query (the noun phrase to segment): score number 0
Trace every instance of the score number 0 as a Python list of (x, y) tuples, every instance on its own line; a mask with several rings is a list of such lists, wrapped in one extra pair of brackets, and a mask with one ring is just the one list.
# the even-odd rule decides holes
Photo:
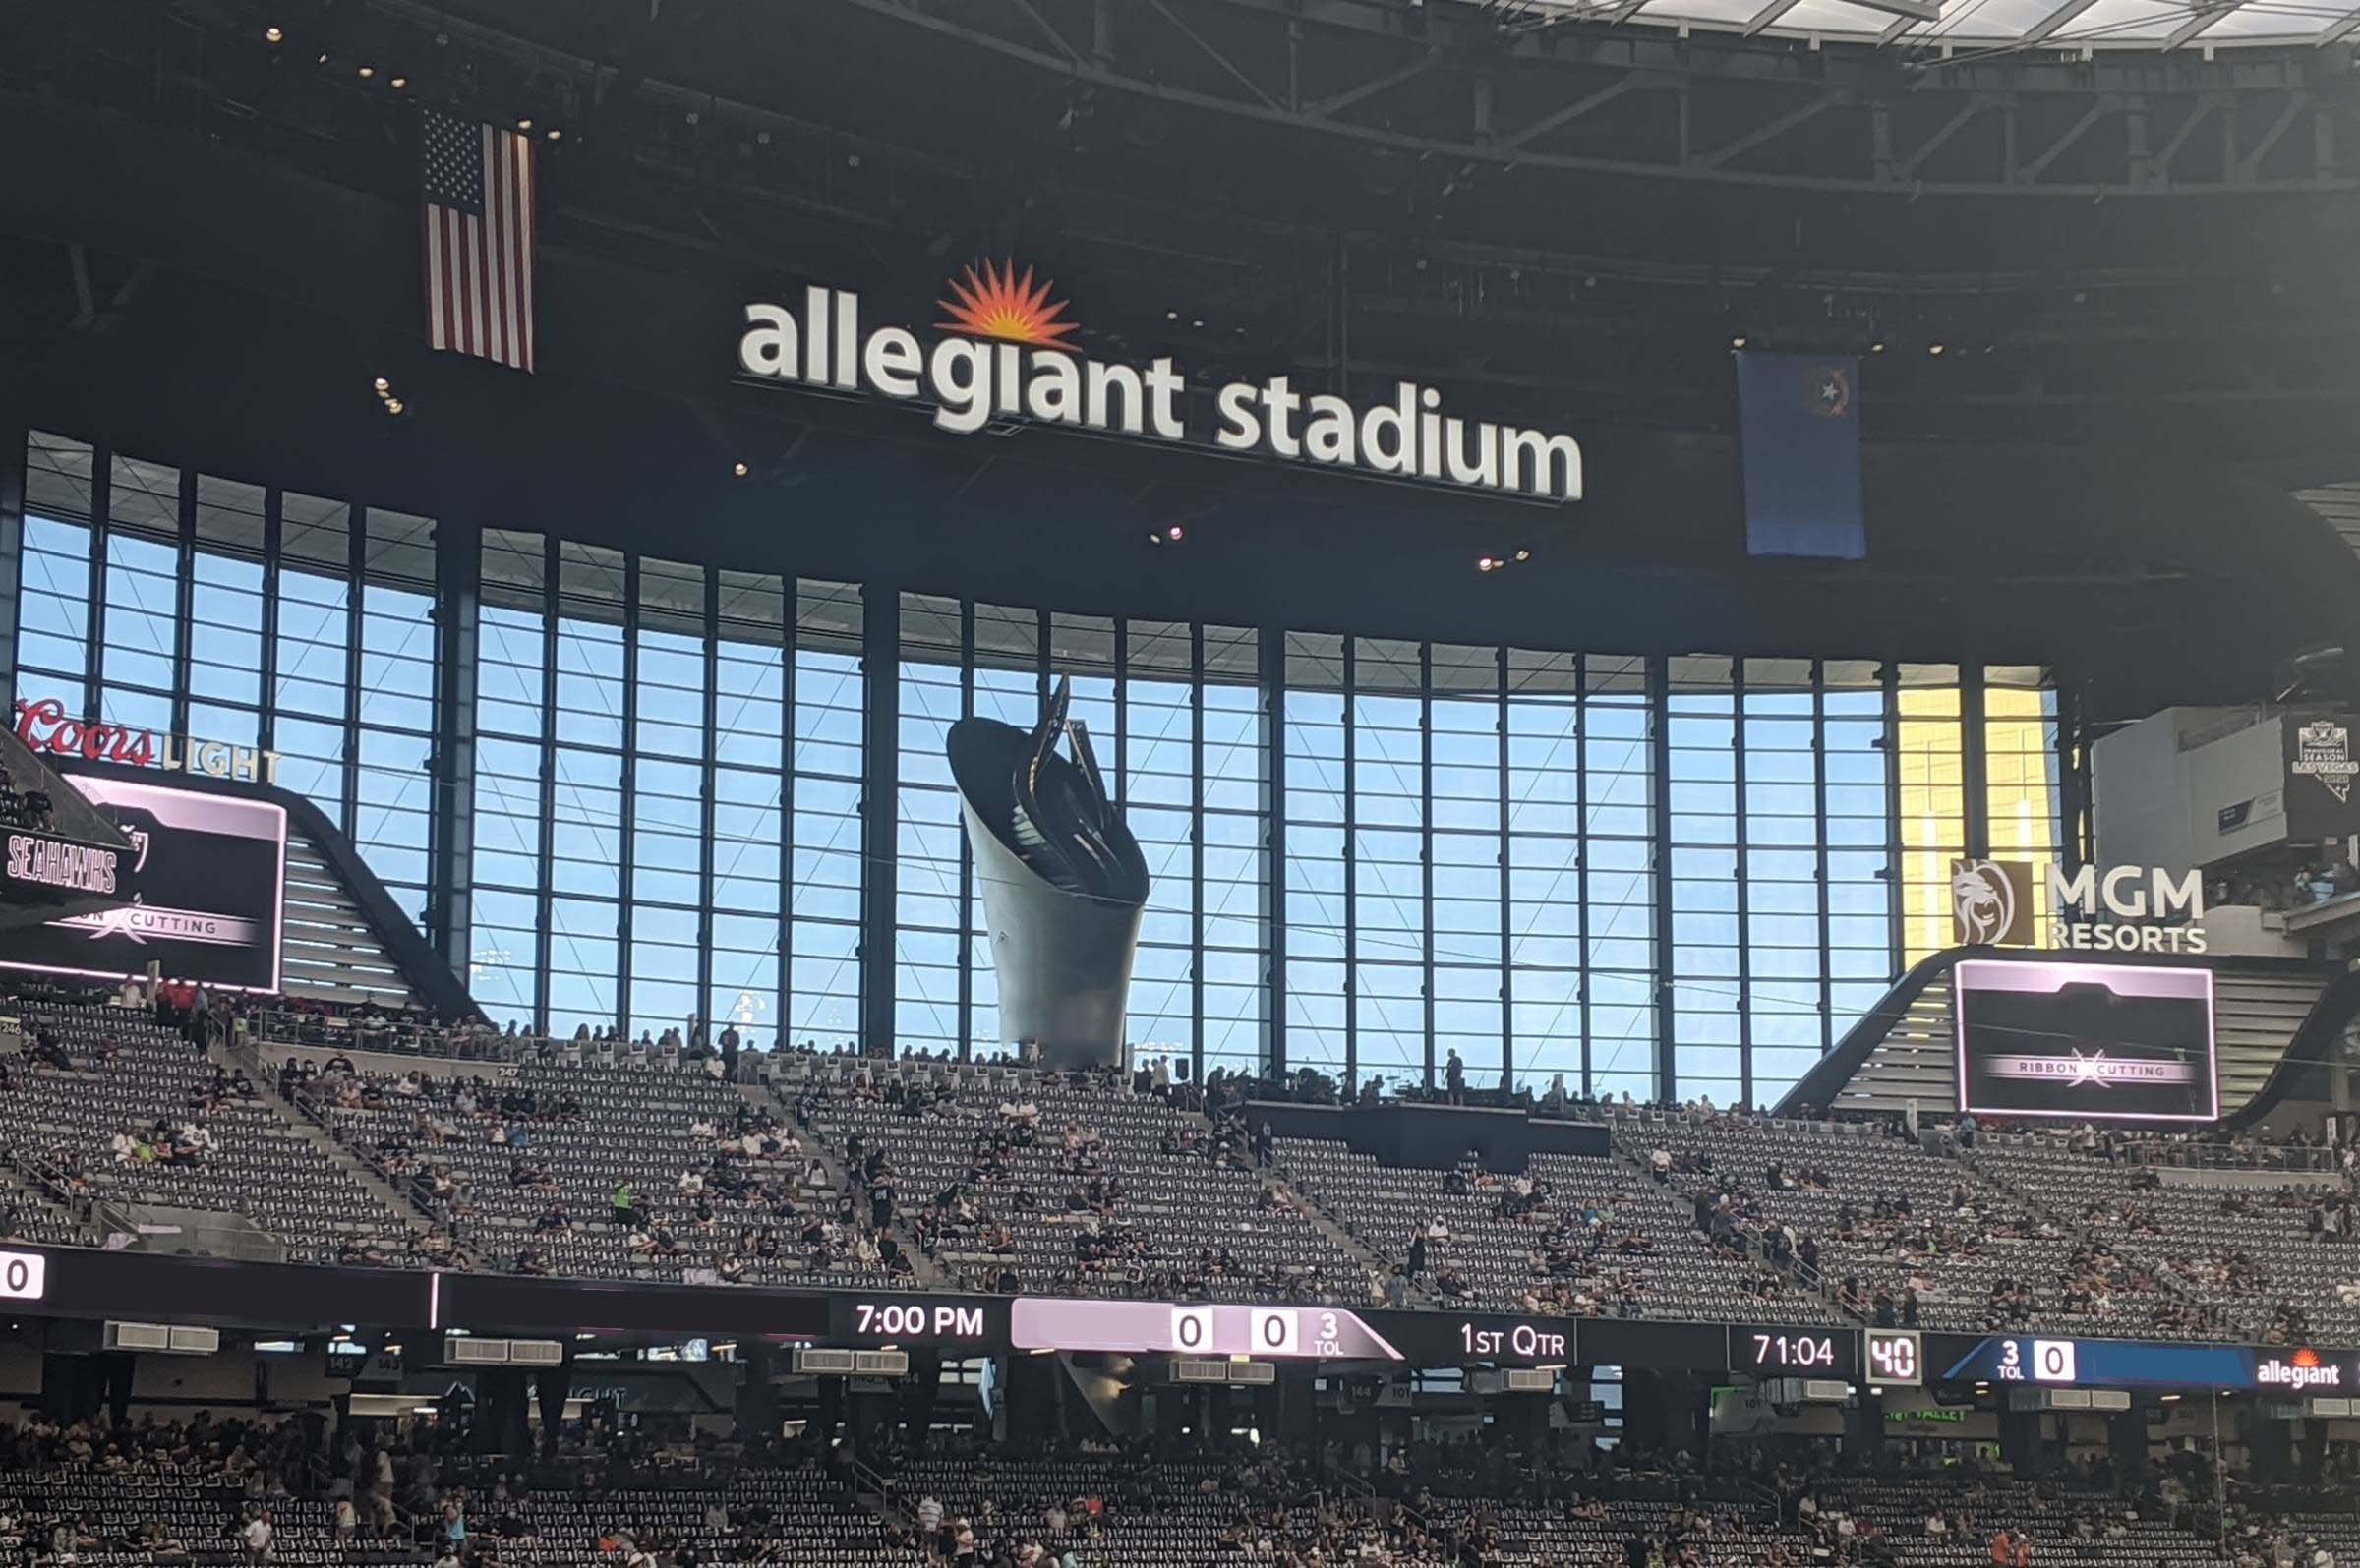
[(40, 1254), (8, 1250), (0, 1252), (0, 1299), (31, 1301), (40, 1301), (45, 1295), (46, 1258)]
[[(1248, 1344), (1236, 1353), (1252, 1356), (1290, 1357), (1306, 1353), (1301, 1341), (1302, 1311), (1289, 1307), (1255, 1307), (1248, 1311)], [(1214, 1308), (1208, 1307), (1183, 1307), (1172, 1309), (1169, 1327), (1172, 1350), (1184, 1354), (1232, 1354), (1217, 1344)], [(1334, 1354), (1340, 1326), (1334, 1312), (1322, 1312), (1318, 1326), (1319, 1339), (1311, 1354)]]
[(2035, 1382), (2072, 1384), (2078, 1376), (2078, 1344), (2071, 1340), (2033, 1339), (2028, 1341), (2011, 1338), (2001, 1341), (2001, 1359), (1997, 1370), (2000, 1381), (2026, 1381), (2025, 1348), (2029, 1345), (2031, 1351), (2030, 1379)]

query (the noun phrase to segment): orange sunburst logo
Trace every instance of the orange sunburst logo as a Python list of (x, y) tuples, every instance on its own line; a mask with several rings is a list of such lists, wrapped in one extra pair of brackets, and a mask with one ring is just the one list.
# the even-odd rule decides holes
[(1057, 320), (1066, 308), (1065, 302), (1049, 300), (1050, 284), (1037, 281), (1029, 265), (1020, 277), (1011, 260), (996, 266), (986, 259), (979, 273), (973, 265), (948, 283), (951, 298), (937, 302), (949, 319), (936, 324), (943, 329), (1022, 343), (1057, 345), (1076, 329), (1073, 323)]
[(2320, 1366), (2322, 1361), (2315, 1349), (2303, 1348), (2295, 1351), (2290, 1359), (2293, 1365), (2307, 1368)]

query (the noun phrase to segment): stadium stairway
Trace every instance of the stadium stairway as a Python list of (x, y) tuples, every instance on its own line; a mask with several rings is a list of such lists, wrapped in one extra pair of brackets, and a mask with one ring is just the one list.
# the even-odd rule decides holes
[(2112, 1234), (2075, 1214), (2058, 1208), (2050, 1199), (2057, 1195), (2002, 1176), (1991, 1161), (1977, 1161), (1971, 1150), (1954, 1156), (1981, 1182), (2013, 1198), (2036, 1216), (2047, 1219), (2086, 1242), (2104, 1246), (2117, 1254), (2152, 1270), (2157, 1287), (2197, 1307), (2205, 1305), (2200, 1296), (2163, 1266), (2164, 1256), (2143, 1245), (2139, 1239), (2124, 1235)]
[[(1388, 1278), (1400, 1263), (1373, 1248), (1322, 1205), (1316, 1196), (1288, 1171), (1282, 1152), (1269, 1172), (1264, 1175), (1264, 1186), (1275, 1191), (1280, 1200), (1373, 1275)], [(1408, 1305), (1414, 1307), (1439, 1307), (1444, 1304), (1427, 1286), (1414, 1279), (1406, 1281)], [(1213, 1123), (1200, 1111), (1181, 1112), (1183, 1120), (1193, 1123), (1209, 1141), (1217, 1137)]]
[[(766, 1086), (758, 1082), (740, 1081), (736, 1086), (739, 1094), (757, 1111), (771, 1116), (781, 1128), (791, 1131), (799, 1149), (817, 1159), (838, 1192), (849, 1191), (850, 1177), (839, 1155)], [(906, 1231), (898, 1217), (887, 1229), (909, 1258), (917, 1287), (929, 1290), (948, 1290), (956, 1287), (941, 1267)], [(911, 1201), (926, 1201), (925, 1194), (904, 1194)]]
[(372, 1000), (394, 1012), (416, 999), (412, 987), (371, 921), (312, 834), (291, 816), (286, 846), (282, 941), (282, 985), (297, 994), (354, 1006)]
[[(1797, 1261), (1781, 1269), (1773, 1263), (1758, 1240), (1749, 1241), (1750, 1255), (1777, 1274), (1798, 1294), (1815, 1299), (1823, 1304), (1833, 1319), (1840, 1322), (1866, 1322), (1867, 1318), (1845, 1305), (1840, 1292), (1829, 1284), (1824, 1274), (1809, 1277)], [(1636, 1178), (1652, 1180), (1652, 1172), (1635, 1147), (1617, 1134), (1610, 1142), (1611, 1158), (1630, 1171)], [(1701, 1244), (1710, 1244), (1706, 1234), (1691, 1224), (1687, 1233)]]
[(78, 1221), (35, 1179), (0, 1160), (0, 1209), (13, 1213), (15, 1238), (46, 1245), (96, 1246), (93, 1227)]
[[(206, 1048), (208, 1058), (231, 1074), (245, 1074), (261, 1092), (258, 1097), (301, 1139), (315, 1147), (329, 1164), (340, 1170), (357, 1186), (374, 1196), (395, 1222), (410, 1231), (437, 1227), (441, 1222), (415, 1198), (393, 1186), (326, 1129), (275, 1090), (276, 1072), (249, 1042), (233, 1046), (216, 1040)], [(485, 1261), (464, 1245), (455, 1247), (456, 1260), (471, 1268), (485, 1268)]]
[[(1334, 1245), (1379, 1276), (1390, 1276), (1397, 1263), (1375, 1250), (1331, 1216), (1311, 1195), (1287, 1177), (1281, 1162), (1278, 1181), (1264, 1183), (1310, 1224), (1332, 1241)], [(1414, 1280), (1407, 1281), (1407, 1303), (1414, 1307), (1438, 1307), (1444, 1304), (1421, 1283)]]

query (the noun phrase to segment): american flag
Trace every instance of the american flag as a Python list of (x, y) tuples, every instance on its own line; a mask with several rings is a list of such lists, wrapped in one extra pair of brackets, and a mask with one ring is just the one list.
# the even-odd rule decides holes
[(515, 132), (458, 120), (422, 106), (420, 132), (424, 279), (429, 343), (432, 348), (482, 357), (529, 373), (533, 368), (533, 308), (536, 224), (534, 203), (536, 174), (533, 144)]

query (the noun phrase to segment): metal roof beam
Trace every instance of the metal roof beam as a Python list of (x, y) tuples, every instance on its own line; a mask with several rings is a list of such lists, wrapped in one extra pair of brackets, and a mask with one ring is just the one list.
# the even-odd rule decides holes
[(1520, 146), (1622, 96), (1641, 84), (1641, 73), (1634, 72), (1546, 115), (1500, 141), (1499, 145), (1504, 147)]
[(1901, 17), (1888, 25), (1875, 40), (1877, 48), (1894, 43), (1922, 24), (1918, 18)]
[(1920, 22), (1939, 21), (1942, 14), (1942, 0), (1847, 0), (1852, 4), (1867, 9)]
[(2151, 170), (2168, 182), (2172, 162), (2196, 131), (2216, 111), (2226, 106), (2216, 94), (2204, 94), (2197, 102), (2151, 160)]
[(2062, 0), (2058, 6), (2024, 31), (2019, 40), (2020, 45), (2030, 47), (2043, 42), (2093, 7), (2097, 0)]
[(2341, 41), (2360, 29), (2360, 10), (2355, 10), (2330, 25), (2322, 33), (2317, 41), (2319, 46), (2326, 46)]
[(1898, 165), (1895, 171), (1896, 179), (1910, 180), (1923, 161), (1961, 131), (1976, 116), (1992, 106), (1994, 100), (1980, 93), (1970, 96), (1948, 119)]
[(2160, 48), (2165, 52), (2176, 50), (2201, 34), (2242, 6), (2245, 0), (2217, 0), (2217, 3), (2205, 5), (2167, 35)]
[(1304, 111), (1315, 118), (1324, 118), (1377, 93), (1381, 92), (1433, 69), (1443, 58), (1441, 51), (1432, 51), (1408, 62), (1400, 67), (1308, 105)]
[(1729, 159), (1762, 145), (1848, 99), (1849, 93), (1837, 91), (1826, 93), (1779, 116), (1703, 155), (1698, 161), (1706, 168), (1718, 167)]
[(2044, 150), (2022, 169), (2021, 177), (2027, 181), (2036, 181), (2046, 168), (2074, 145), (2101, 119), (2121, 111), (2124, 105), (2112, 99), (2101, 97), (2090, 105), (2079, 118)]
[(1798, 4), (1800, 0), (1770, 0), (1746, 20), (1742, 29), (1743, 35), (1748, 37), (1756, 35), (1772, 25)]
[(1161, 0), (1147, 0), (1148, 5), (1163, 17), (1170, 26), (1228, 76), (1256, 97), (1266, 109), (1279, 109), (1278, 101), (1267, 92), (1230, 57), (1208, 40)]
[(2252, 145), (2236, 163), (2235, 172), (2241, 183), (2252, 183), (2259, 178), (2262, 165), (2301, 115), (2312, 109), (2309, 93), (2298, 92), (2290, 95), (2276, 118), (2261, 139)]

